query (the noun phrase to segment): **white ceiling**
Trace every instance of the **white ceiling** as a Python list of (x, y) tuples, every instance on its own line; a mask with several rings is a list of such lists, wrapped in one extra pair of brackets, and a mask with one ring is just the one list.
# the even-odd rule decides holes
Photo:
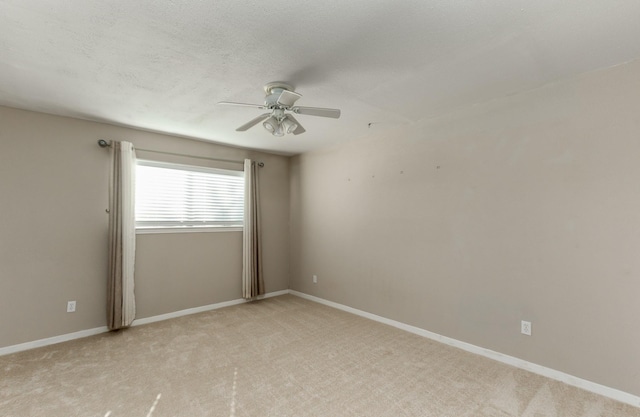
[[(0, 105), (112, 123), (286, 154), (300, 153), (372, 134), (373, 129), (414, 122), (468, 105), (523, 91), (584, 72), (640, 58), (640, 0), (325, 0), (321, 1), (159, 0), (0, 0)], [(341, 108), (343, 116), (338, 120), (299, 115), (298, 119), (308, 131), (298, 136), (273, 137), (258, 125), (246, 132), (235, 132), (235, 128), (264, 112), (260, 109), (216, 106), (216, 101), (263, 102), (265, 82), (285, 80), (304, 96), (296, 104), (304, 106)]]

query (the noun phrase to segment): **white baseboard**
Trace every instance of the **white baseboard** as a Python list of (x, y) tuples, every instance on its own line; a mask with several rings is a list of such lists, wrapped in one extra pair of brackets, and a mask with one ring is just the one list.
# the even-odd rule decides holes
[[(248, 302), (248, 300), (242, 299), (233, 300), (217, 303), (199, 307), (187, 309), (141, 319), (134, 320), (131, 326), (136, 326), (151, 323), (184, 316), (218, 309)], [(289, 290), (278, 291), (269, 293), (256, 297), (256, 299), (263, 299), (288, 294)]]
[(0, 356), (36, 348), (68, 341), (107, 332), (109, 327), (104, 326), (102, 327), (94, 328), (66, 334), (19, 344), (0, 348)]
[(444, 336), (413, 326), (370, 313), (310, 295), (289, 289), (289, 293), (297, 296), (369, 319), (395, 327), (433, 340), (442, 343), (473, 353), (525, 370), (601, 395), (640, 408), (640, 397), (635, 395), (577, 377), (549, 368), (514, 357)]
[[(52, 337), (0, 348), (0, 356), (59, 343), (104, 333), (108, 331), (108, 327), (105, 326), (96, 328), (84, 330), (67, 334)], [(131, 326), (136, 326), (183, 316), (217, 309), (230, 306), (244, 303), (249, 301), (242, 299), (238, 299), (229, 301), (193, 308), (146, 318), (134, 320)], [(265, 294), (255, 298), (262, 299), (288, 294), (290, 290), (283, 290)]]

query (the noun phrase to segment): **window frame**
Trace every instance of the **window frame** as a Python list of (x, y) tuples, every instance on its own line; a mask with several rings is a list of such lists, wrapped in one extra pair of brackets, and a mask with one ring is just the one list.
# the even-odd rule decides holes
[[(136, 211), (135, 228), (136, 234), (162, 234), (185, 233), (238, 232), (244, 231), (244, 218), (243, 225), (232, 225), (228, 226), (222, 225), (176, 225), (152, 226), (142, 227), (138, 225), (137, 216)], [(184, 164), (137, 158), (136, 161), (136, 175), (138, 165), (183, 171), (198, 172), (239, 177), (244, 178), (245, 174), (243, 170), (235, 170)]]

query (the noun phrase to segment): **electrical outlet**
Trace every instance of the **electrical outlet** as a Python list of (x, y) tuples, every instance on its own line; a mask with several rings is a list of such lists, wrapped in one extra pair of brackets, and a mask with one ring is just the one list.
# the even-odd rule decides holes
[(317, 275), (313, 275), (313, 282), (315, 285), (318, 281), (318, 279)]
[(531, 336), (532, 332), (532, 326), (531, 322), (522, 320), (524, 321), (521, 321), (521, 332), (522, 334)]
[(76, 301), (68, 301), (67, 306), (67, 312), (70, 313), (75, 312), (76, 310)]

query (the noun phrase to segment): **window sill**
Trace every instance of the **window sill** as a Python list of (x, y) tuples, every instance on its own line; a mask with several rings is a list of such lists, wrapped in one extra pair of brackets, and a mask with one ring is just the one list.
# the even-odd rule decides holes
[(162, 234), (185, 233), (190, 233), (233, 232), (239, 232), (243, 231), (243, 227), (174, 227), (170, 228), (136, 228), (136, 234)]

